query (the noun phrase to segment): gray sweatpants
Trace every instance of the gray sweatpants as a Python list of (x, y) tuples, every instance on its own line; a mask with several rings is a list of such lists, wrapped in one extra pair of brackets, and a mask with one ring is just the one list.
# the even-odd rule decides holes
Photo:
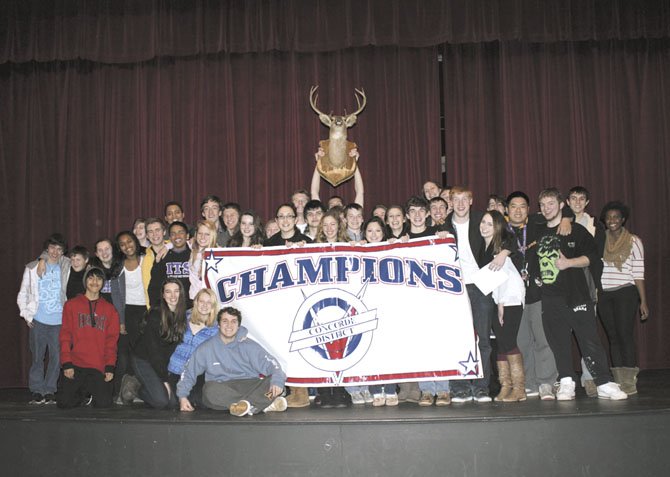
[(231, 404), (235, 403), (241, 400), (246, 400), (251, 404), (252, 408), (256, 408), (258, 413), (267, 407), (272, 403), (272, 399), (267, 397), (266, 393), (268, 393), (271, 383), (270, 377), (264, 378), (254, 378), (222, 382), (210, 381), (205, 383), (203, 389), (203, 404), (208, 408), (216, 410), (228, 410)]

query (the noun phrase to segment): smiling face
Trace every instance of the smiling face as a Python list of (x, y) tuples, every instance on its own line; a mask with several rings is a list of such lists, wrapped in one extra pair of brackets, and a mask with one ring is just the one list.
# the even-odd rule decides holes
[(297, 211), (298, 215), (302, 215), (304, 210), (305, 206), (309, 200), (309, 198), (307, 194), (301, 192), (297, 192), (292, 197), (292, 201)]
[(412, 232), (421, 232), (425, 228), (425, 224), (427, 215), (427, 211), (424, 207), (416, 206), (411, 206), (408, 210), (407, 217), (410, 222)]
[(430, 181), (427, 181), (423, 186), (423, 192), (425, 197), (428, 201), (433, 198), (439, 196), (440, 192), (440, 188), (434, 182)]
[(223, 218), (224, 224), (229, 231), (232, 231), (236, 229), (239, 223), (240, 215), (236, 209), (232, 208), (228, 208), (223, 211)]
[(184, 222), (184, 214), (180, 206), (175, 204), (171, 204), (166, 209), (165, 218), (166, 224), (170, 224), (175, 221), (179, 221)]
[(62, 246), (54, 244), (49, 244), (47, 248), (48, 262), (53, 264), (58, 262), (63, 255), (64, 250)]
[(242, 214), (240, 221), (240, 230), (243, 237), (248, 239), (252, 237), (255, 232), (254, 218), (252, 215)]
[(140, 242), (141, 242), (147, 238), (146, 230), (144, 222), (137, 222), (133, 228), (133, 232)]
[(393, 207), (387, 210), (387, 214), (386, 221), (394, 235), (397, 236), (402, 232), (405, 220), (405, 215), (401, 208)]
[(214, 303), (212, 299), (209, 294), (205, 293), (200, 293), (195, 301), (195, 306), (200, 316), (205, 317), (209, 316), (212, 310)]
[(200, 249), (208, 248), (212, 246), (212, 241), (214, 240), (215, 234), (210, 228), (205, 225), (200, 225), (197, 230), (196, 235), (196, 241)]
[(551, 196), (548, 196), (540, 199), (540, 209), (542, 214), (546, 220), (549, 226), (555, 226), (560, 220), (563, 203), (556, 198)]
[(611, 209), (606, 212), (605, 219), (605, 223), (608, 230), (613, 233), (618, 233), (621, 229), (624, 223), (624, 221), (620, 211), (616, 209)]
[(180, 288), (178, 284), (174, 283), (166, 283), (163, 287), (163, 298), (171, 311), (174, 311), (179, 301), (180, 293)]
[(365, 238), (368, 243), (377, 243), (382, 241), (384, 237), (384, 233), (379, 223), (375, 222), (370, 222), (367, 226), (365, 232)]
[(339, 225), (337, 221), (334, 217), (330, 216), (325, 216), (322, 221), (322, 225), (323, 233), (328, 243), (336, 242), (338, 237), (338, 233)]
[(132, 258), (136, 257), (137, 252), (137, 248), (135, 242), (131, 236), (127, 234), (122, 234), (118, 240), (118, 244), (119, 248), (124, 255), (128, 258)]
[(361, 210), (353, 209), (355, 208), (351, 208), (346, 211), (345, 217), (347, 226), (351, 231), (359, 232), (363, 222), (363, 215)]
[(101, 262), (102, 262), (105, 267), (109, 267), (113, 259), (113, 248), (111, 243), (107, 240), (103, 240), (96, 245), (96, 255)]
[(435, 224), (441, 224), (445, 221), (447, 214), (447, 207), (445, 203), (441, 201), (438, 201), (430, 203), (430, 215), (432, 219)]
[(585, 194), (581, 193), (573, 192), (568, 196), (567, 203), (575, 215), (579, 217), (584, 213), (585, 209), (589, 202), (587, 199)]
[(189, 237), (188, 232), (185, 228), (180, 225), (173, 225), (170, 229), (169, 236), (175, 250), (180, 250), (186, 247), (186, 243)]
[(507, 209), (510, 226), (511, 225), (515, 227), (520, 227), (525, 224), (528, 216), (528, 204), (523, 197), (514, 197), (509, 203)]
[(486, 213), (483, 217), (480, 223), (480, 234), (488, 243), (493, 236), (494, 231), (494, 227), (493, 220), (490, 214)]
[(465, 219), (469, 218), (469, 212), (473, 202), (472, 198), (469, 194), (465, 193), (458, 193), (453, 195), (452, 200), (453, 211), (455, 216), (461, 219)]
[(164, 233), (164, 229), (162, 225), (158, 222), (152, 222), (146, 226), (147, 236), (151, 245), (156, 246), (162, 245), (163, 241)]
[(217, 201), (210, 200), (204, 203), (201, 209), (202, 217), (206, 220), (210, 221), (218, 226), (219, 222), (219, 218), (221, 215), (221, 210), (220, 205)]
[(324, 214), (323, 210), (319, 207), (312, 209), (308, 210), (305, 215), (306, 217), (306, 221), (309, 227), (313, 228), (317, 228)]
[(296, 216), (292, 208), (287, 206), (283, 206), (278, 209), (276, 219), (283, 238), (289, 238), (293, 236), (295, 232)]
[(219, 320), (219, 333), (224, 342), (227, 343), (233, 341), (240, 327), (239, 322), (237, 317), (231, 314), (227, 313), (223, 313)]
[(72, 269), (78, 272), (84, 269), (88, 263), (88, 259), (83, 256), (84, 255), (78, 254), (74, 254), (70, 256), (71, 262)]
[(272, 219), (267, 222), (266, 223), (265, 227), (266, 237), (271, 237), (280, 231), (278, 224), (276, 220), (277, 219)]
[(104, 282), (103, 278), (98, 275), (91, 273), (89, 273), (86, 278), (85, 284), (86, 290), (90, 296), (88, 297), (93, 297), (99, 294)]

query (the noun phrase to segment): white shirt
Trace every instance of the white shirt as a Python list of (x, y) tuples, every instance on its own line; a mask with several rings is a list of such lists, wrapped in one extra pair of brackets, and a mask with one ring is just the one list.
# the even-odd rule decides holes
[(460, 265), (462, 269), (464, 284), (473, 284), (472, 278), (479, 268), (471, 249), (469, 239), (469, 220), (464, 223), (460, 223), (452, 222), (456, 230), (457, 236), (457, 242)]

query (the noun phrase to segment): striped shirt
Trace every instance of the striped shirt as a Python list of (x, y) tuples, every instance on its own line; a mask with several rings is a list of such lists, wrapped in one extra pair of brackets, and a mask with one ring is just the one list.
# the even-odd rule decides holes
[(644, 280), (644, 251), (642, 242), (637, 236), (633, 236), (633, 242), (630, 256), (626, 259), (620, 272), (613, 263), (606, 262), (603, 258), (604, 266), (602, 276), (602, 285), (604, 290), (620, 288), (629, 285), (634, 285), (636, 280)]

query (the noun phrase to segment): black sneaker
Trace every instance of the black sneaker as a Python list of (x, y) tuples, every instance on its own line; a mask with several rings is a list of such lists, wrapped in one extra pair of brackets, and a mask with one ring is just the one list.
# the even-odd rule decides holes
[(42, 395), (38, 393), (32, 393), (31, 395), (31, 399), (28, 404), (35, 405), (41, 405), (45, 403), (45, 397)]
[(474, 396), (474, 400), (479, 403), (483, 403), (492, 402), (492, 399), (488, 393), (485, 389), (480, 389), (475, 392)]
[(473, 396), (469, 390), (460, 390), (453, 393), (452, 394), (452, 399), (451, 399), (453, 403), (462, 403), (469, 402), (473, 400)]
[(87, 394), (84, 398), (81, 403), (82, 406), (90, 406), (92, 403), (93, 396), (91, 394)]
[(54, 394), (49, 393), (44, 396), (44, 404), (47, 405), (54, 405), (56, 404), (56, 400)]

